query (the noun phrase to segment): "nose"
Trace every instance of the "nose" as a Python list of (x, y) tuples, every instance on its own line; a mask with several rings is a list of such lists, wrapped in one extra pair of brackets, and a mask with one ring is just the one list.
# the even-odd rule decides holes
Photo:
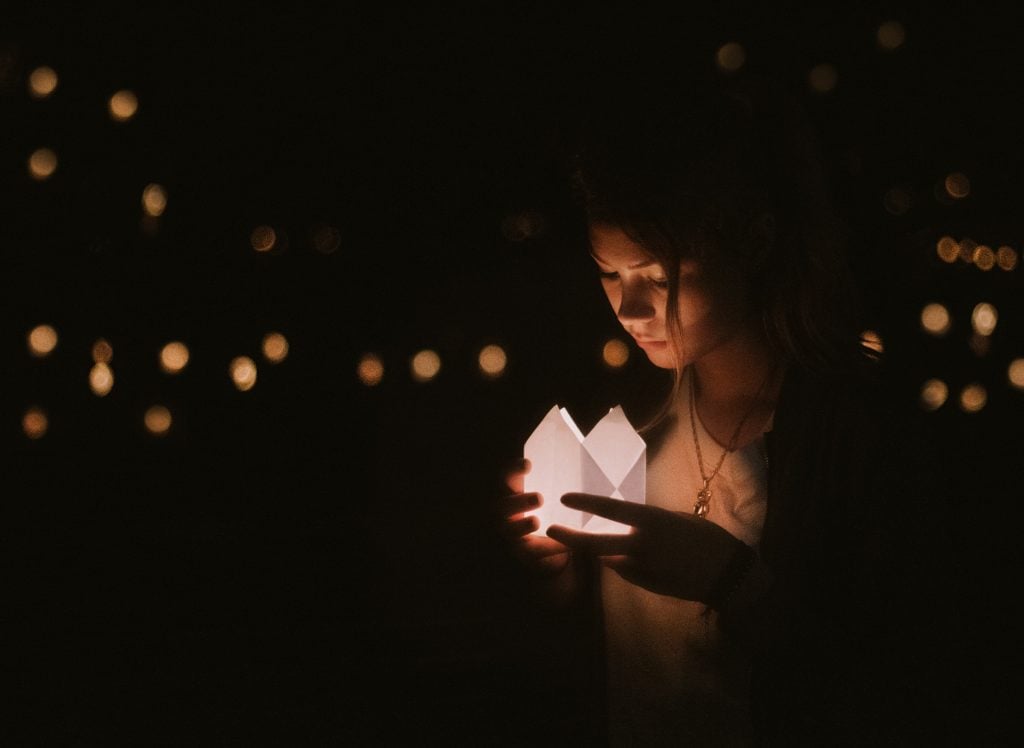
[(646, 321), (656, 317), (656, 309), (652, 301), (649, 285), (642, 281), (632, 283), (623, 283), (620, 302), (617, 312), (618, 319), (623, 322), (630, 321)]

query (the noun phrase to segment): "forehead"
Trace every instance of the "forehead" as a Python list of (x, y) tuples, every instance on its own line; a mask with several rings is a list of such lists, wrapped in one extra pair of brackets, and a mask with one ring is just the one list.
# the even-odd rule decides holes
[(605, 224), (596, 224), (589, 227), (589, 234), (592, 251), (596, 258), (609, 265), (633, 265), (655, 261), (657, 259), (650, 252), (630, 238), (624, 231), (617, 227)]

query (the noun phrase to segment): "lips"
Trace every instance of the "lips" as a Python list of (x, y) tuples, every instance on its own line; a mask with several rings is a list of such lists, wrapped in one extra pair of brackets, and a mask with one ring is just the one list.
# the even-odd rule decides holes
[(634, 338), (639, 346), (647, 348), (660, 348), (667, 345), (666, 341), (661, 340)]

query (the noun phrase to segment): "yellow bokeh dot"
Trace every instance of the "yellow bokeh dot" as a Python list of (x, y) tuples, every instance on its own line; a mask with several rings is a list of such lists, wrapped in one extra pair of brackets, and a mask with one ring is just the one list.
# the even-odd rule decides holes
[(45, 356), (52, 352), (58, 343), (58, 336), (56, 331), (52, 326), (43, 324), (35, 327), (29, 332), (28, 339), (28, 345), (30, 353), (34, 356), (39, 357)]
[(817, 93), (828, 93), (835, 89), (838, 78), (838, 73), (835, 67), (830, 64), (824, 63), (814, 66), (811, 70), (808, 77), (810, 88)]
[(276, 243), (277, 238), (276, 233), (272, 227), (265, 225), (261, 225), (252, 230), (250, 237), (250, 241), (253, 249), (259, 252), (266, 252), (272, 250)]
[(1013, 247), (1003, 245), (999, 248), (996, 255), (997, 262), (1000, 268), (1006, 271), (1011, 271), (1015, 269), (1018, 263), (1018, 253)]
[(923, 407), (928, 410), (934, 411), (943, 405), (946, 401), (948, 397), (948, 386), (941, 379), (930, 379), (923, 384), (920, 395), (920, 400)]
[(257, 369), (254, 361), (250, 358), (246, 356), (240, 356), (232, 359), (229, 368), (231, 378), (237, 388), (241, 391), (247, 391), (253, 388), (256, 382), (257, 376)]
[(972, 413), (977, 412), (984, 408), (987, 402), (987, 392), (981, 384), (975, 383), (967, 386), (962, 390), (960, 397), (960, 406), (965, 412)]
[(160, 366), (164, 372), (172, 374), (180, 372), (189, 363), (190, 353), (188, 347), (183, 343), (179, 341), (172, 341), (163, 346), (159, 355)]
[(122, 122), (131, 119), (136, 113), (138, 109), (138, 101), (136, 96), (131, 90), (120, 90), (111, 96), (108, 103), (108, 107), (110, 115), (115, 121)]
[(602, 348), (602, 358), (605, 364), (612, 368), (620, 368), (626, 364), (629, 358), (629, 349), (625, 342), (620, 339), (613, 338), (607, 341)]
[(382, 380), (384, 373), (384, 367), (380, 358), (374, 354), (366, 354), (361, 357), (357, 367), (357, 374), (361, 382), (368, 386), (375, 386)]
[(51, 95), (57, 87), (58, 83), (58, 77), (56, 71), (52, 68), (48, 66), (42, 66), (35, 69), (30, 73), (28, 81), (30, 95), (36, 99), (42, 99)]
[(436, 377), (441, 368), (441, 360), (439, 355), (434, 350), (424, 349), (415, 354), (411, 360), (411, 373), (414, 380), (422, 382), (429, 381)]
[(154, 405), (145, 412), (144, 419), (144, 423), (147, 430), (154, 435), (165, 435), (169, 430), (172, 423), (172, 417), (170, 412), (165, 406), (159, 405)]
[(112, 361), (113, 352), (111, 344), (105, 339), (101, 338), (96, 341), (92, 347), (92, 358), (95, 363), (103, 363), (108, 364)]
[(152, 183), (143, 190), (142, 203), (145, 213), (150, 216), (157, 217), (161, 216), (165, 211), (167, 203), (167, 196), (166, 191), (160, 184)]
[(278, 363), (282, 361), (287, 357), (289, 350), (289, 343), (283, 334), (275, 332), (265, 334), (262, 343), (262, 352), (264, 357), (271, 363)]
[(31, 439), (38, 439), (45, 435), (48, 429), (48, 418), (45, 412), (41, 408), (35, 407), (31, 407), (25, 413), (22, 420), (22, 427), (27, 437)]
[(992, 249), (986, 245), (980, 245), (974, 250), (973, 262), (978, 268), (984, 271), (989, 271), (995, 266), (996, 256)]
[(937, 303), (930, 303), (923, 308), (921, 314), (921, 324), (924, 330), (933, 335), (940, 336), (948, 332), (951, 323), (949, 311), (944, 305)]
[(502, 375), (507, 365), (507, 356), (503, 348), (499, 345), (491, 344), (483, 347), (480, 351), (478, 357), (478, 365), (482, 374), (488, 377), (494, 378)]
[(737, 42), (730, 42), (721, 46), (716, 53), (716, 63), (720, 70), (727, 72), (734, 72), (740, 69), (745, 63), (745, 51), (742, 45)]
[(31, 178), (41, 181), (49, 178), (56, 171), (58, 164), (57, 154), (52, 149), (46, 148), (41, 148), (34, 151), (30, 156), (28, 162), (28, 167)]
[(873, 330), (866, 330), (861, 333), (861, 340), (863, 345), (867, 348), (875, 351), (878, 353), (884, 353), (884, 344), (879, 334)]
[(966, 198), (970, 193), (971, 186), (968, 177), (961, 172), (955, 172), (950, 174), (945, 178), (944, 185), (949, 196), (958, 199)]
[(1024, 358), (1017, 358), (1010, 362), (1007, 373), (1009, 382), (1016, 388), (1024, 390)]
[(937, 243), (937, 253), (941, 260), (948, 263), (954, 263), (959, 257), (960, 248), (955, 239), (949, 236), (942, 236)]
[(95, 394), (102, 397), (108, 394), (112, 388), (114, 383), (114, 377), (111, 368), (105, 363), (95, 363), (90, 371), (89, 378), (90, 387)]
[(891, 20), (883, 23), (879, 26), (876, 36), (879, 47), (886, 51), (892, 51), (898, 49), (905, 42), (905, 30), (902, 24), (897, 21)]
[(984, 302), (976, 305), (973, 310), (972, 315), (972, 325), (975, 331), (980, 335), (989, 336), (994, 332), (998, 319), (998, 314), (996, 309), (993, 305)]

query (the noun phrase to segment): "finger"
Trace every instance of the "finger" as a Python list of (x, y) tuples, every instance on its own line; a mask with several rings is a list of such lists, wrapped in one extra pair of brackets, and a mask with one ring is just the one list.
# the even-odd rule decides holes
[(523, 513), (537, 508), (542, 504), (540, 494), (535, 493), (521, 493), (499, 498), (498, 504), (498, 510), (501, 516), (505, 518), (510, 518)]
[(531, 466), (529, 460), (525, 458), (517, 458), (512, 464), (506, 473), (505, 478), (506, 485), (515, 493), (522, 493), (524, 489), (524, 475), (529, 472)]
[(598, 555), (617, 555), (629, 553), (633, 543), (633, 536), (629, 534), (600, 534), (583, 532), (558, 525), (552, 525), (547, 532), (548, 536), (566, 545), (571, 549)]
[(520, 540), (520, 549), (525, 553), (533, 557), (539, 558), (568, 553), (568, 547), (562, 543), (549, 537), (542, 535), (524, 535)]
[(660, 512), (664, 511), (657, 507), (649, 506), (625, 500), (580, 493), (566, 493), (561, 498), (561, 502), (568, 507), (597, 515), (636, 527), (642, 527), (651, 523)]
[(504, 524), (502, 530), (508, 537), (518, 538), (529, 534), (535, 531), (539, 526), (539, 522), (535, 516), (528, 516), (519, 519), (510, 521)]

